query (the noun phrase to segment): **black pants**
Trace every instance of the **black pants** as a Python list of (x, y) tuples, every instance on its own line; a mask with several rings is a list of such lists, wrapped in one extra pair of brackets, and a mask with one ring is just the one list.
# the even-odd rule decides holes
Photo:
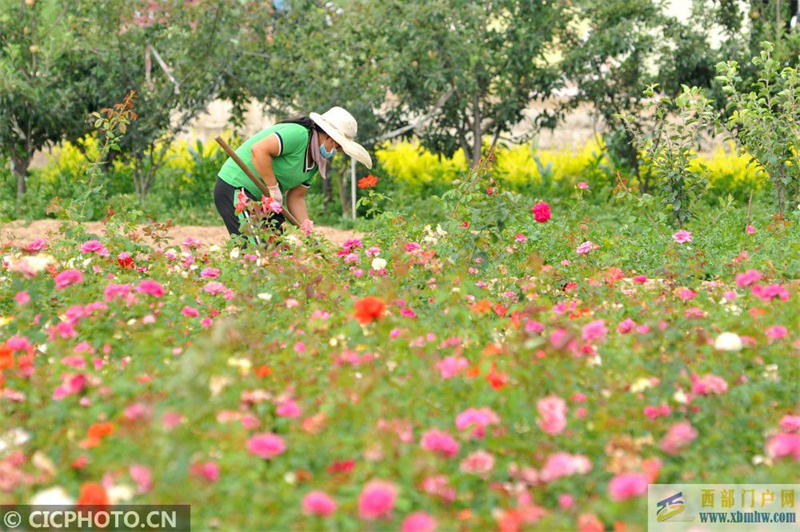
[[(236, 199), (239, 190), (218, 177), (217, 178), (214, 191), (214, 199), (215, 205), (230, 235), (237, 235), (241, 234), (239, 229), (240, 223), (235, 209)], [(280, 232), (285, 219), (282, 214), (273, 213), (267, 221), (272, 225)], [(247, 196), (252, 200), (258, 201), (261, 199), (254, 196), (247, 188), (242, 188)]]

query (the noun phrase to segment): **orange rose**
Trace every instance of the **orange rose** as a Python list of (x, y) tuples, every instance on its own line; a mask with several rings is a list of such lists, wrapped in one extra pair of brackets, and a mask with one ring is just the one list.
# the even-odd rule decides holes
[(13, 350), (8, 347), (7, 347), (5, 343), (0, 344), (0, 370), (5, 369), (14, 369), (14, 359)]
[(487, 300), (481, 300), (472, 305), (471, 308), (472, 312), (477, 313), (483, 313), (487, 312), (492, 309), (492, 303)]
[(382, 316), (386, 306), (384, 302), (380, 299), (372, 296), (368, 296), (355, 302), (355, 309), (354, 318), (360, 323), (364, 325), (368, 324), (378, 319)]
[(89, 482), (82, 485), (80, 491), (80, 495), (77, 502), (77, 506), (109, 506), (109, 500), (105, 489), (99, 484), (95, 482)]
[(358, 181), (358, 187), (363, 189), (367, 188), (371, 188), (377, 185), (378, 181), (377, 177), (376, 177), (371, 174), (363, 178)]
[(102, 438), (103, 438), (113, 433), (114, 429), (114, 424), (107, 422), (101, 422), (91, 425), (87, 432), (87, 438), (80, 443), (80, 447), (86, 449), (99, 446), (102, 442)]

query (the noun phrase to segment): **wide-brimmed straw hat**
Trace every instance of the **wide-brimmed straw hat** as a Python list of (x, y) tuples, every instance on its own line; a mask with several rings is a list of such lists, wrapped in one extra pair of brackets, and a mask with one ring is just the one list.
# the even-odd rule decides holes
[(309, 114), (309, 118), (317, 124), (326, 133), (338, 143), (346, 154), (365, 165), (368, 169), (372, 167), (372, 161), (368, 152), (360, 145), (354, 141), (357, 131), (357, 123), (353, 116), (347, 111), (340, 107), (333, 107), (321, 115), (313, 112)]

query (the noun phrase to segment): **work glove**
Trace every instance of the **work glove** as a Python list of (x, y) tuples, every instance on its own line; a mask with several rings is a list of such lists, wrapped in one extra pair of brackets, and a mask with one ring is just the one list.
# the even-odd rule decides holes
[(280, 204), (282, 204), (283, 197), (278, 184), (274, 186), (267, 186), (269, 193), (271, 198), (276, 201)]
[(301, 228), (305, 234), (306, 236), (310, 235), (313, 230), (314, 225), (312, 221), (309, 219), (305, 219), (301, 224)]

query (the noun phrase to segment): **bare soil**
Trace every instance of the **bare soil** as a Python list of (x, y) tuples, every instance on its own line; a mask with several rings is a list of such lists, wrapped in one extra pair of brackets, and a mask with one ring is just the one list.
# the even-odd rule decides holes
[[(10, 243), (15, 244), (25, 244), (37, 238), (43, 238), (49, 242), (59, 238), (59, 220), (45, 219), (31, 222), (19, 221), (0, 224), (0, 246)], [(171, 239), (171, 245), (178, 245), (189, 237), (195, 238), (205, 244), (222, 244), (227, 240), (228, 234), (224, 226), (192, 226), (180, 225), (169, 228), (166, 235)], [(360, 238), (362, 235), (353, 231), (329, 227), (315, 227), (315, 230), (334, 244), (339, 245), (352, 238)], [(101, 222), (89, 222), (85, 224), (88, 233), (103, 234), (105, 227)]]

